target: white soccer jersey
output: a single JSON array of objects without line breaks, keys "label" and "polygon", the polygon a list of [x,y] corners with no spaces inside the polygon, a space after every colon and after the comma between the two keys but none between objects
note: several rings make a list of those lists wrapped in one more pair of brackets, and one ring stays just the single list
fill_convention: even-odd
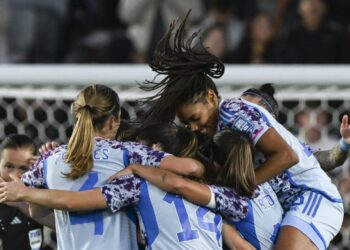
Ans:
[{"label": "white soccer jersey", "polygon": [[[63,162],[67,146],[61,146],[41,157],[34,166],[32,170],[24,174],[22,178],[23,182],[31,187],[42,188],[57,189],[71,191],[81,191],[103,186],[110,176],[121,170],[129,163],[138,163],[157,166],[165,154],[162,152],[154,151],[143,145],[135,143],[123,143],[115,141],[96,138],[93,154],[94,166],[91,172],[75,180],[66,179],[63,174],[70,172],[70,165]],[[100,210],[88,212],[71,212],[55,210],[56,228],[58,244],[59,249],[79,250],[86,249],[137,249],[136,232],[135,222],[131,216],[135,214],[124,211],[114,214],[108,210]]]},{"label": "white soccer jersey", "polygon": [[222,239],[221,235],[222,227],[222,220],[220,215],[214,213],[207,208],[198,206],[183,199],[180,196],[165,192],[143,180],[140,189],[140,200],[137,205],[138,210],[141,218],[143,231],[145,232],[148,245],[150,249],[204,249],[212,250],[222,248]]},{"label": "white soccer jersey", "polygon": [[275,243],[276,239],[282,220],[283,214],[283,210],[280,204],[276,195],[273,191],[271,187],[268,183],[264,183],[257,187],[257,191],[258,195],[254,199],[250,200],[249,205],[249,210],[248,214],[246,218],[240,221],[233,223],[236,228],[246,240],[252,244],[257,250],[263,250],[272,249]]},{"label": "white soccer jersey", "polygon": [[[204,207],[193,204],[181,198],[180,196],[165,192],[145,180],[137,178],[133,176],[125,176],[115,180],[110,184],[104,186],[101,190],[108,204],[112,211],[117,211],[123,207],[130,204],[134,204],[140,219],[142,231],[145,237],[147,245],[149,249],[207,249],[209,250],[222,248],[222,221],[221,216]],[[248,203],[247,198],[240,197],[230,188],[210,186],[215,196],[217,206],[215,211],[222,213],[228,221],[233,222],[238,221],[246,217],[248,210]]]},{"label": "white soccer jersey", "polygon": [[191,203],[174,194],[167,193],[144,180],[132,177],[130,178],[122,178],[103,188],[102,191],[112,211],[117,211],[123,206],[134,204],[140,219],[141,230],[146,242],[148,249],[165,249],[169,250],[176,249],[205,249],[209,250],[222,248],[222,238],[221,234],[222,226],[222,218],[208,209]]},{"label": "white soccer jersey", "polygon": [[[274,128],[291,147],[295,151],[299,158],[299,163],[290,168],[277,178],[270,181],[270,184],[276,193],[284,209],[288,210],[290,206],[296,199],[297,193],[303,190],[313,190],[322,194],[331,201],[340,203],[342,200],[336,186],[332,183],[330,179],[322,169],[310,150],[306,147],[293,135],[285,128],[273,118],[269,112],[263,108],[257,105],[241,99],[225,99],[220,102],[219,109],[219,116],[218,131],[225,129],[232,129],[242,131],[248,134],[254,145],[265,132],[270,128]],[[262,163],[261,154],[255,149],[257,163]]]}]

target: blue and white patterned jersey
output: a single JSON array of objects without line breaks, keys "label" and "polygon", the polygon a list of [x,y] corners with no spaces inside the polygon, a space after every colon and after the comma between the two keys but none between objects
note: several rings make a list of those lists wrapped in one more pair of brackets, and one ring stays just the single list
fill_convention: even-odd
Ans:
[{"label": "blue and white patterned jersey", "polygon": [[[110,184],[104,186],[101,190],[111,210],[116,211],[129,204],[134,204],[140,219],[141,227],[147,245],[149,249],[207,249],[209,250],[222,248],[222,220],[220,215],[204,207],[196,205],[185,200],[178,195],[171,194],[164,191],[144,180],[131,175],[122,177],[115,180]],[[234,222],[245,218],[248,212],[248,200],[239,196],[230,188],[210,186],[214,193],[217,206],[215,210],[223,214],[228,221]]]},{"label": "blue and white patterned jersey", "polygon": [[246,218],[240,221],[233,223],[236,228],[246,240],[252,244],[257,250],[264,249],[272,249],[275,243],[282,219],[283,215],[283,210],[280,204],[276,195],[268,183],[264,183],[257,187],[256,197],[250,200],[249,205],[249,210],[248,214]]},{"label": "blue and white patterned jersey", "polygon": [[[277,178],[270,181],[270,185],[276,193],[284,209],[288,210],[290,206],[297,198],[298,194],[304,190],[313,190],[322,194],[327,198],[335,202],[342,202],[340,195],[336,187],[322,169],[310,150],[285,128],[273,118],[269,112],[264,108],[250,102],[240,99],[225,99],[220,102],[219,109],[219,114],[218,131],[225,129],[232,129],[242,131],[248,134],[254,145],[265,132],[270,128],[274,128],[296,153],[299,158],[299,163],[290,168]],[[259,165],[266,160],[263,155],[255,149],[255,156],[256,164]]]},{"label": "blue and white patterned jersey", "polygon": [[[70,191],[81,191],[103,186],[109,177],[122,169],[130,163],[139,163],[149,165],[158,166],[165,153],[161,152],[155,151],[143,145],[130,142],[125,143],[97,138],[95,142],[93,153],[94,166],[91,172],[74,180],[69,179],[64,177],[63,173],[69,173],[71,169],[69,164],[65,164],[64,160],[67,146],[61,146],[44,155],[37,161],[32,170],[23,175],[22,180],[26,185],[37,188],[43,188],[56,189]],[[55,210],[55,217],[58,245],[58,249],[82,250],[83,249],[137,249],[135,214],[126,210],[119,212],[115,214],[106,209],[87,212],[72,212]]]},{"label": "blue and white patterned jersey", "polygon": [[217,131],[220,131],[226,129],[232,129],[238,131],[245,132],[249,137],[254,146],[260,138],[271,126],[264,120],[262,115],[260,111],[261,107],[260,106],[258,110],[255,106],[247,105],[249,104],[241,99],[222,99],[219,105],[219,117]]}]

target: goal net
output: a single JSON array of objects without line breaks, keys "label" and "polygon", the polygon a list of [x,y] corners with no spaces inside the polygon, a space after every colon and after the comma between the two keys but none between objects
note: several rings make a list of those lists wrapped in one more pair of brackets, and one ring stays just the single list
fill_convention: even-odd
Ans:
[{"label": "goal net", "polygon": [[[106,84],[115,89],[118,93],[126,110],[131,118],[135,118],[140,111],[134,100],[151,95],[138,89],[137,82],[154,79],[154,74],[146,65],[121,65],[117,66],[103,65],[64,65],[60,66],[40,65],[31,66],[25,65],[0,66],[0,140],[12,133],[24,133],[33,138],[38,145],[49,140],[55,140],[61,142],[67,141],[72,129],[73,120],[70,114],[70,104],[79,91],[85,86],[94,83]],[[222,97],[238,97],[245,89],[258,86],[263,83],[270,82],[274,83],[277,90],[276,97],[280,106],[279,121],[295,134],[314,143],[316,148],[320,146],[327,147],[329,142],[333,142],[339,135],[339,127],[342,116],[350,112],[350,67],[346,66],[227,66],[224,76],[216,81]]]}]

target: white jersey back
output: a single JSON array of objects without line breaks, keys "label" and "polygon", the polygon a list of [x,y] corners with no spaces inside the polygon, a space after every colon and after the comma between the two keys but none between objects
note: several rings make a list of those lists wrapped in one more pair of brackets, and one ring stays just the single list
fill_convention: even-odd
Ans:
[{"label": "white jersey back", "polygon": [[141,218],[142,230],[145,235],[149,249],[164,249],[168,250],[187,249],[198,249],[205,250],[222,249],[222,238],[221,234],[222,228],[222,221],[221,216],[214,213],[210,210],[204,207],[198,206],[183,199],[180,196],[165,192],[144,180],[141,181],[140,199],[136,207]]},{"label": "white jersey back", "polygon": [[[128,216],[125,211],[113,213],[106,209],[90,212],[71,212],[55,210],[55,214],[58,243],[60,249],[80,250],[85,249],[137,249],[135,224]],[[44,161],[44,172],[48,188],[53,189],[58,189],[70,191],[81,191],[102,186],[110,176],[124,168],[124,159],[126,155],[125,151],[121,149],[114,149],[105,141],[100,141],[95,144],[93,156],[94,160],[94,169],[89,173],[73,181],[64,177],[63,173],[70,173],[70,165],[64,162],[65,148],[58,150]]]},{"label": "white jersey back", "polygon": [[[331,180],[327,175],[321,168],[319,163],[313,154],[309,147],[302,143],[282,125],[274,118],[271,115],[267,110],[255,104],[246,101],[242,101],[245,103],[258,109],[263,119],[270,127],[274,128],[289,145],[295,152],[298,156],[299,160],[298,164],[295,165],[287,170],[286,173],[289,182],[292,186],[301,188],[303,190],[309,190],[307,189],[315,190],[321,193],[326,197],[332,201],[337,202],[341,202],[341,198],[339,193],[335,185],[331,181]],[[259,157],[256,157],[256,160],[259,160]],[[261,153],[257,155],[261,157]]]},{"label": "white jersey back", "polygon": [[247,217],[239,222],[235,222],[234,225],[239,231],[245,239],[253,245],[257,250],[264,249],[272,249],[274,245],[279,229],[282,220],[283,214],[283,210],[280,204],[276,195],[273,191],[271,187],[267,182],[258,186],[259,195],[253,199],[249,203],[249,211]]}]

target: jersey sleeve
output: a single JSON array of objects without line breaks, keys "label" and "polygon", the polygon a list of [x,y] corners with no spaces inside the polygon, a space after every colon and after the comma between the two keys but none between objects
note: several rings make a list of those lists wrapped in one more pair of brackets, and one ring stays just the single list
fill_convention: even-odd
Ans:
[{"label": "jersey sleeve", "polygon": [[221,103],[219,111],[219,124],[220,130],[227,129],[231,129],[240,131],[246,133],[249,137],[254,146],[260,138],[271,126],[264,114],[255,107],[249,105],[241,100],[237,99],[233,99],[231,100],[225,100]]},{"label": "jersey sleeve", "polygon": [[40,157],[34,164],[30,170],[23,174],[21,178],[23,183],[27,186],[35,188],[45,188],[47,187],[44,173],[44,169],[46,165],[46,161],[47,155],[41,155]]},{"label": "jersey sleeve", "polygon": [[140,197],[140,179],[132,175],[127,175],[114,180],[109,184],[105,185],[100,189],[106,201],[108,206],[112,212],[117,212],[122,208],[131,204],[135,204],[139,201]]},{"label": "jersey sleeve", "polygon": [[226,220],[230,223],[236,222],[244,219],[247,215],[249,206],[248,202],[248,198],[238,195],[234,189],[226,187],[221,187],[213,185],[209,185],[209,187],[214,194],[216,203],[215,212],[219,212],[224,218]]},{"label": "jersey sleeve", "polygon": [[129,164],[133,164],[137,163],[138,164],[151,166],[155,167],[159,167],[161,160],[168,154],[162,151],[156,151],[149,147],[142,144],[129,142],[130,143],[125,143],[124,145],[128,152],[129,162]]}]

